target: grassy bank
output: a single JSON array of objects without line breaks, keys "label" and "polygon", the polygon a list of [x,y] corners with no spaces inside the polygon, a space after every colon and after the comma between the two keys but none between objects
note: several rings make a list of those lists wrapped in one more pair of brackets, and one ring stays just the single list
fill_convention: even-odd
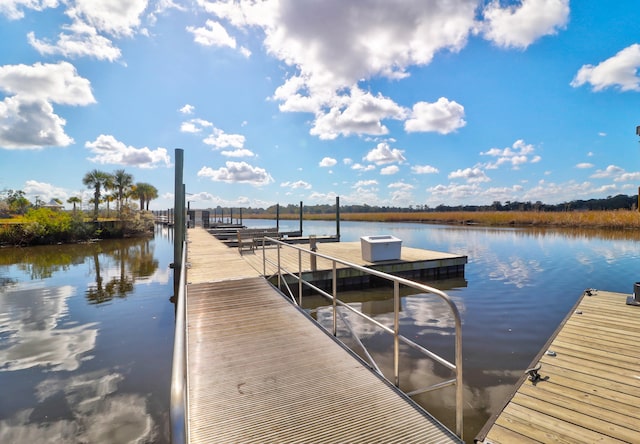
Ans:
[{"label": "grassy bank", "polygon": [[[369,213],[340,213],[340,219],[344,221],[409,222],[447,224],[474,224],[488,226],[557,227],[586,228],[635,229],[640,229],[640,212],[628,210],[616,210],[614,211],[586,211],[564,212],[519,212],[515,211],[503,212],[445,212],[441,213],[427,212]],[[304,220],[335,220],[335,214],[304,214]],[[295,214],[280,215],[280,219],[297,220],[299,216]],[[265,215],[261,215],[256,218],[269,218]],[[245,215],[244,219],[253,217]]]}]

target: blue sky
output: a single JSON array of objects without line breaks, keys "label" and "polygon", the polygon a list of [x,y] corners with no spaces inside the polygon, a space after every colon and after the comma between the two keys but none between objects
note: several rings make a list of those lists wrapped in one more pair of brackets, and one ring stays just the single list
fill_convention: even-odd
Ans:
[{"label": "blue sky", "polygon": [[123,168],[137,181],[152,183],[161,195],[149,208],[162,209],[172,206],[175,148],[184,149],[184,181],[193,207],[265,207],[277,203],[333,204],[339,195],[342,203],[399,206],[489,204],[495,201],[541,201],[548,203],[637,193],[640,177],[638,136],[640,85],[640,11],[634,1],[560,0],[485,1],[475,0],[356,0],[215,1],[211,0],[0,0],[0,189],[22,189],[33,200],[81,196],[87,206],[92,193],[81,184],[83,175],[94,168],[108,172]]}]

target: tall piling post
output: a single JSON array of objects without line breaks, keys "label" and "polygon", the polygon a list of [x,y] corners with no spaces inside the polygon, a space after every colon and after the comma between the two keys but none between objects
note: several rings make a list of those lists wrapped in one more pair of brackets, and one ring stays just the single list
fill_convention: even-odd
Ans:
[{"label": "tall piling post", "polygon": [[304,235],[303,234],[303,203],[304,202],[300,201],[299,214],[299,228],[300,236]]},{"label": "tall piling post", "polygon": [[[177,289],[180,279],[180,272],[182,264],[182,253],[184,237],[185,213],[184,203],[185,199],[184,192],[183,176],[184,154],[184,149],[175,149],[175,172],[174,195],[174,208],[173,212],[174,222],[174,259],[173,263],[174,275],[174,289]],[[177,290],[174,294],[178,295]]]},{"label": "tall piling post", "polygon": [[276,204],[276,227],[278,234],[279,232],[279,211],[280,209],[279,204],[280,203]]},{"label": "tall piling post", "polygon": [[340,238],[340,209],[339,196],[336,196],[336,236],[339,242]]}]

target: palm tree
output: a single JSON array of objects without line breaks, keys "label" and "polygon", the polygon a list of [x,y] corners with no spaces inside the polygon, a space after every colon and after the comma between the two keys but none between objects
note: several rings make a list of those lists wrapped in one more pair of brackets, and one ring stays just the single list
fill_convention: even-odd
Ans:
[{"label": "palm tree", "polygon": [[74,196],[67,199],[67,203],[73,204],[73,213],[76,213],[76,204],[81,204],[82,202],[81,198],[77,196]]},{"label": "palm tree", "polygon": [[149,202],[154,199],[158,197],[158,190],[152,185],[147,183],[139,182],[134,187],[133,192],[133,196],[140,200],[140,210],[145,210],[145,201],[146,203],[146,210],[148,210]]},{"label": "palm tree", "polygon": [[94,169],[90,172],[86,173],[83,179],[83,184],[89,188],[94,188],[94,196],[93,200],[94,204],[94,220],[97,221],[98,217],[99,203],[101,198],[102,188],[107,188],[107,186],[110,182],[111,175],[105,172]]},{"label": "palm tree", "polygon": [[123,201],[128,193],[131,189],[133,185],[133,177],[130,173],[126,173],[124,169],[118,169],[113,174],[113,185],[116,192],[117,209],[119,217],[122,218],[122,213]]}]

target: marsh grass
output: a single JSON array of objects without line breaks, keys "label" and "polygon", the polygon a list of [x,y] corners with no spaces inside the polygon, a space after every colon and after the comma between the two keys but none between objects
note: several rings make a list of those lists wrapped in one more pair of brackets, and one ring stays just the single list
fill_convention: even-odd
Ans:
[{"label": "marsh grass", "polygon": [[[461,224],[491,226],[550,227],[593,228],[626,229],[633,229],[640,228],[640,212],[628,210],[614,210],[612,211],[583,211],[561,212],[520,212],[516,211],[500,212],[444,212],[440,213],[430,212],[362,213],[340,213],[340,220],[347,221],[394,222],[409,222],[447,224]],[[335,214],[304,214],[304,220],[335,220]],[[298,215],[288,214],[279,216],[284,220],[298,220]],[[260,215],[256,218],[269,218],[264,215]]]}]

